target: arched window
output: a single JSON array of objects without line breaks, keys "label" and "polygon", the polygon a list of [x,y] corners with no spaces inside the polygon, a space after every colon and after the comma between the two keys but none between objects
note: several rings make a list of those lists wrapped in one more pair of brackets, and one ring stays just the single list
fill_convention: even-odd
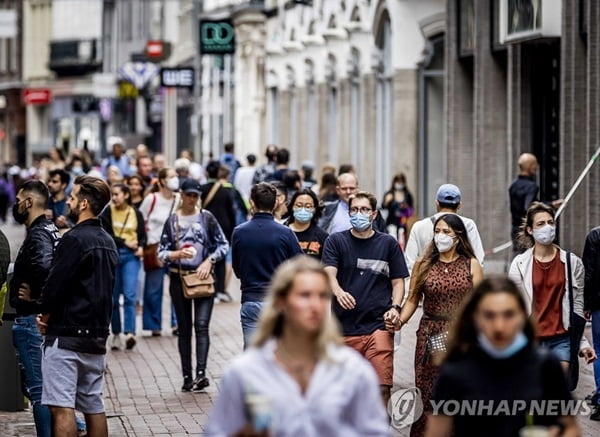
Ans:
[{"label": "arched window", "polygon": [[332,162],[337,164],[339,160],[338,147],[338,88],[336,71],[337,67],[337,63],[335,58],[333,55],[329,55],[327,63],[326,74],[326,79],[328,96],[327,100],[328,116],[329,149],[329,160]]},{"label": "arched window", "polygon": [[361,63],[360,52],[355,48],[352,47],[348,65],[348,74],[350,86],[350,142],[351,162],[356,166],[360,166],[360,159],[359,155],[362,145],[362,108],[361,85]]},{"label": "arched window", "polygon": [[380,21],[376,39],[379,60],[376,71],[376,148],[375,152],[376,174],[376,193],[382,193],[391,177],[391,170],[393,139],[393,76],[392,53],[392,31],[390,18],[388,12],[384,11]]},{"label": "arched window", "polygon": [[269,127],[268,132],[268,144],[279,144],[280,104],[278,86],[279,88],[279,81],[275,71],[268,71],[266,79],[266,87],[268,91],[268,97],[267,106]]},{"label": "arched window", "polygon": [[314,74],[314,63],[310,60],[305,60],[305,84],[307,95],[307,137],[308,159],[315,163],[316,160],[317,140],[318,128],[318,111],[316,93],[316,88]]},{"label": "arched window", "polygon": [[291,66],[287,66],[286,70],[289,95],[289,124],[290,128],[289,147],[292,160],[296,160],[298,156],[297,144],[298,132],[298,111],[297,102],[298,104],[295,72]]},{"label": "arched window", "polygon": [[420,66],[419,95],[419,194],[420,215],[430,216],[435,213],[434,201],[437,187],[446,182],[445,173],[444,124],[443,108],[444,104],[444,34],[431,37],[426,43],[425,58]]}]

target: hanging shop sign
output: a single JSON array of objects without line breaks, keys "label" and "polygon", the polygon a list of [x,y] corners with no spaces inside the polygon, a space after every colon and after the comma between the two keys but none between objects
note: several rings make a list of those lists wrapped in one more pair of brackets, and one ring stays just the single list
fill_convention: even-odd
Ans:
[{"label": "hanging shop sign", "polygon": [[165,87],[184,88],[194,88],[194,67],[179,67],[177,68],[162,68],[160,73],[161,81],[161,86]]},{"label": "hanging shop sign", "polygon": [[22,98],[24,104],[37,104],[42,105],[51,103],[51,93],[50,89],[42,88],[32,88],[23,90]]},{"label": "hanging shop sign", "polygon": [[200,20],[200,50],[201,54],[233,54],[235,51],[235,28],[230,20]]}]

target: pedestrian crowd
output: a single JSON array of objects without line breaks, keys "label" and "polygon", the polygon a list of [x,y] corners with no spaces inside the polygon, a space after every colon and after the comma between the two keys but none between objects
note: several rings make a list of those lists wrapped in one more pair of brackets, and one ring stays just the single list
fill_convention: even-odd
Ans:
[{"label": "pedestrian crowd", "polygon": [[[543,399],[569,402],[579,376],[579,357],[594,365],[596,391],[589,396],[593,420],[600,420],[600,366],[595,354],[600,351],[600,226],[589,233],[582,259],[556,244],[555,209],[562,201],[539,202],[534,176],[538,166],[534,156],[526,153],[519,159],[520,173],[510,189],[514,256],[507,276],[485,277],[483,270],[485,254],[476,221],[458,214],[463,202],[460,187],[447,183],[437,189],[434,215],[418,219],[405,174],[397,173],[381,199],[361,188],[353,165],[326,165],[317,181],[313,163],[305,161],[298,170],[291,168],[289,151],[269,144],[264,165],[251,153],[242,166],[231,143],[224,145],[224,155],[199,164],[187,150],[169,167],[162,154],[151,155],[143,144],[127,152],[121,139],[111,138],[108,157],[95,166],[86,152],[78,151],[65,160],[56,148],[28,174],[10,169],[0,185],[0,219],[12,203],[13,220],[28,230],[14,263],[8,289],[10,305],[16,310],[12,340],[23,372],[24,392],[31,402],[38,436],[107,435],[103,396],[106,347],[126,353],[136,347],[140,331],[163,336],[163,293],[166,276],[171,305],[170,330],[178,339],[183,392],[203,392],[211,383],[206,371],[209,358],[211,317],[215,303],[233,301],[227,290],[233,273],[241,280],[240,324],[245,351],[231,363],[221,382],[221,390],[206,427],[206,435],[389,435],[393,406],[394,338],[421,306],[423,314],[417,328],[414,364],[415,384],[424,412],[412,423],[411,436],[463,435],[485,426],[486,435],[517,435],[521,429],[540,425],[570,435],[579,435],[574,415],[520,412],[506,417],[447,413],[441,406],[450,399],[533,403]],[[6,274],[8,241],[0,234],[0,273]],[[587,320],[592,322],[593,345],[582,335]]]}]

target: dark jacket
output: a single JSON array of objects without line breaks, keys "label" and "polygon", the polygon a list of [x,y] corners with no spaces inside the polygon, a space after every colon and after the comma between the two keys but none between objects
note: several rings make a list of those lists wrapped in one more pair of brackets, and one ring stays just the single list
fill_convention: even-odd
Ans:
[{"label": "dark jacket", "polygon": [[7,274],[8,267],[11,261],[10,249],[10,245],[7,238],[5,234],[0,230],[0,286],[6,282]]},{"label": "dark jacket", "polygon": [[44,284],[48,276],[53,258],[54,251],[61,237],[59,232],[55,225],[43,215],[35,219],[27,230],[26,236],[15,260],[13,277],[10,283],[9,296],[11,306],[16,309],[17,316],[25,316],[39,313],[39,307],[37,302],[27,302],[18,298],[18,291],[21,284],[26,283],[30,286],[31,298],[37,300],[40,296]]},{"label": "dark jacket", "polygon": [[79,223],[62,237],[56,249],[51,269],[39,300],[40,312],[49,316],[46,338],[47,343],[57,337],[61,348],[87,353],[102,354],[106,352],[105,345],[112,314],[115,271],[119,258],[118,252],[113,239],[102,227],[99,219],[93,218]]},{"label": "dark jacket", "polygon": [[[117,248],[127,248],[123,239],[114,234],[112,219],[111,208],[107,206],[104,210],[100,216],[101,222],[103,227],[111,236],[114,240]],[[137,220],[137,238],[139,247],[144,247],[146,243],[146,235],[145,224],[144,219],[140,211],[136,208],[132,206],[132,209],[135,213]]]},{"label": "dark jacket", "polygon": [[[332,202],[326,203],[321,217],[318,222],[318,226],[326,232],[331,233],[331,227],[332,221],[337,211],[338,205],[341,200],[337,200]],[[385,221],[382,217],[380,213],[378,213],[374,220],[372,224],[373,229],[380,232],[387,233],[386,228]]]},{"label": "dark jacket", "polygon": [[585,273],[584,298],[584,310],[595,311],[600,310],[600,225],[590,231],[586,238],[582,259],[584,265]]},{"label": "dark jacket", "polygon": [[202,207],[211,212],[217,220],[223,231],[229,243],[230,242],[233,229],[235,228],[236,216],[234,205],[233,191],[222,185],[216,191],[209,204],[205,204],[205,200],[216,182],[212,181],[201,186],[202,196],[203,202]]},{"label": "dark jacket", "polygon": [[533,178],[528,176],[520,175],[512,183],[509,189],[509,194],[511,217],[511,232],[513,237],[516,235],[530,205],[533,201],[537,199],[539,188]]},{"label": "dark jacket", "polygon": [[241,282],[242,302],[262,301],[275,270],[283,261],[303,253],[295,234],[291,229],[274,221],[273,215],[266,213],[256,213],[251,220],[234,228],[232,239],[232,266],[235,273]]}]

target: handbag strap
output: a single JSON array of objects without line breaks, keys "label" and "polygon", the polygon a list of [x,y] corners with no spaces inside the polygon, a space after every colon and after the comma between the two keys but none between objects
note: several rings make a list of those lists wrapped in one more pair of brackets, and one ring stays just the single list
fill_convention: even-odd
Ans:
[{"label": "handbag strap", "polygon": [[567,275],[568,277],[566,278],[569,297],[570,310],[569,319],[570,323],[570,327],[574,327],[574,300],[572,282],[571,254],[571,252],[567,252],[566,255]]},{"label": "handbag strap", "polygon": [[213,199],[216,193],[219,189],[221,186],[221,182],[217,181],[216,180],[208,194],[206,198],[202,203],[203,208],[206,208],[210,203]]},{"label": "handbag strap", "polygon": [[[175,237],[176,247],[179,251],[178,245],[179,247],[179,219],[177,213],[175,213]],[[178,272],[181,277],[181,258],[178,258]]]},{"label": "handbag strap", "polygon": [[[126,226],[128,219],[129,216],[131,211],[131,207],[130,206],[125,217],[125,219],[122,226],[118,236],[118,238],[121,238],[122,235]],[[112,215],[112,211],[111,209],[111,213]]]},{"label": "handbag strap", "polygon": [[157,199],[156,198],[156,193],[152,193],[153,198],[148,215],[146,221],[146,231],[148,234],[149,230],[149,222],[150,216],[153,211],[154,210]]}]

